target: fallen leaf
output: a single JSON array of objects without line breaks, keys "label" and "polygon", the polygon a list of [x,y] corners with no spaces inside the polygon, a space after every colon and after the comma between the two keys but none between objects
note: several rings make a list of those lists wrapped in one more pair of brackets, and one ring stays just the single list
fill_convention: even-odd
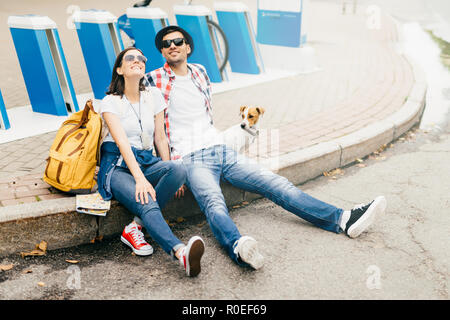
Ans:
[{"label": "fallen leaf", "polygon": [[7,271],[12,269],[14,265],[13,264],[9,264],[7,265],[0,265],[0,271]]},{"label": "fallen leaf", "polygon": [[37,244],[36,243],[35,249],[29,252],[22,252],[20,253],[22,257],[23,258],[27,256],[41,256],[46,254],[47,246],[47,242],[45,241],[41,241],[41,243]]},{"label": "fallen leaf", "polygon": [[356,158],[355,160],[360,163],[364,162],[365,161],[359,158]]},{"label": "fallen leaf", "polygon": [[240,204],[244,205],[248,205],[250,203],[246,201],[245,201]]},{"label": "fallen leaf", "polygon": [[199,227],[203,227],[206,223],[206,221],[204,221],[198,224],[196,225]]},{"label": "fallen leaf", "polygon": [[77,260],[74,260],[66,259],[65,261],[72,264],[76,264],[80,261]]},{"label": "fallen leaf", "polygon": [[41,241],[41,242],[36,249],[39,249],[43,251],[44,253],[47,249],[47,242],[45,241]]},{"label": "fallen leaf", "polygon": [[43,282],[38,282],[37,284],[42,287],[46,286],[45,285],[45,283]]},{"label": "fallen leaf", "polygon": [[24,270],[20,273],[25,274],[31,273],[34,272],[30,269],[26,269]]},{"label": "fallen leaf", "polygon": [[176,220],[178,224],[179,223],[184,222],[186,220],[182,217],[178,217]]},{"label": "fallen leaf", "polygon": [[236,209],[242,207],[239,205],[235,205],[231,207],[234,209]]}]

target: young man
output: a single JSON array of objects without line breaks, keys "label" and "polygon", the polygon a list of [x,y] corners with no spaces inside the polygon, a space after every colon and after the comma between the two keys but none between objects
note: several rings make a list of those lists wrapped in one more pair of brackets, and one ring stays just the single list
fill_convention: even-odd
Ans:
[{"label": "young man", "polygon": [[[386,206],[386,200],[382,195],[368,204],[346,211],[316,199],[304,193],[285,178],[267,170],[222,144],[221,140],[212,120],[211,95],[211,86],[207,73],[202,65],[187,63],[187,59],[193,51],[194,45],[192,38],[186,31],[177,26],[170,26],[163,29],[156,35],[155,44],[166,60],[165,66],[149,73],[148,78],[152,86],[159,87],[168,105],[165,114],[166,133],[169,140],[172,159],[181,159],[187,168],[187,179],[186,184],[192,192],[207,220],[216,238],[226,250],[231,258],[240,265],[250,266],[255,269],[262,267],[264,258],[259,252],[256,240],[249,236],[242,236],[230,216],[219,184],[222,179],[241,189],[260,194],[300,217],[323,229],[337,233],[345,232],[351,238],[357,237],[373,222],[375,215],[384,211]],[[184,192],[183,186],[176,195],[181,196]]]}]

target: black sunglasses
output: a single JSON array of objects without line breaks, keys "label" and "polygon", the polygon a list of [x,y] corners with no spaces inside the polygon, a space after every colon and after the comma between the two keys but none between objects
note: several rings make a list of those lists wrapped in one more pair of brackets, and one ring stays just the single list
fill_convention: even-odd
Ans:
[{"label": "black sunglasses", "polygon": [[137,56],[130,54],[124,56],[123,60],[129,62],[134,61],[136,59],[140,62],[146,63],[147,62],[147,58],[145,56],[141,55],[137,55]]},{"label": "black sunglasses", "polygon": [[183,45],[184,42],[185,44],[185,39],[183,38],[174,38],[176,39],[166,40],[162,40],[162,47],[165,48],[169,48],[173,42],[176,45],[174,46],[179,46]]}]

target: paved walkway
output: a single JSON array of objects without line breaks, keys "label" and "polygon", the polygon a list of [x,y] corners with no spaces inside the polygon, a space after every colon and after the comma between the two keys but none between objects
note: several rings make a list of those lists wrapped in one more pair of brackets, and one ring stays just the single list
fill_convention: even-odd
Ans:
[{"label": "paved walkway", "polygon": [[[318,72],[293,76],[272,82],[214,95],[213,103],[216,126],[223,129],[237,122],[237,113],[240,105],[261,105],[267,109],[262,126],[269,129],[278,129],[279,145],[269,148],[271,157],[281,155],[349,134],[387,117],[402,107],[410,92],[414,81],[411,65],[395,50],[398,37],[395,24],[389,17],[381,16],[380,29],[370,29],[366,26],[367,18],[364,7],[358,8],[356,14],[342,14],[341,1],[331,2],[314,1],[310,3],[310,10],[306,12],[309,44],[315,49],[318,63],[322,69]],[[50,146],[55,136],[55,132],[0,145],[0,207],[66,196],[51,189],[41,180]],[[75,31],[64,28],[60,34],[77,93],[83,93],[90,90],[77,39],[73,38]],[[8,76],[0,82],[5,101],[9,107],[15,103],[23,105],[28,103],[25,88],[12,79],[12,74],[19,72],[14,62],[15,57],[11,52],[11,42],[9,38],[9,47],[1,53],[2,70],[6,70]],[[41,1],[38,13],[45,13],[64,27],[67,16],[65,10],[70,3],[62,1],[52,9],[49,1]],[[98,1],[96,8],[105,8],[118,15],[122,12],[121,5],[127,6],[126,0],[111,4],[107,1]],[[291,52],[280,48],[279,55],[284,64],[293,69],[298,68],[298,62]],[[0,5],[0,17],[13,14],[15,9],[23,7],[17,5],[7,9]],[[256,16],[255,1],[243,1],[250,7],[254,20]],[[170,5],[161,3],[161,7],[170,13]],[[90,1],[80,1],[82,10],[93,6],[82,7]],[[209,5],[210,1],[197,1]],[[73,39],[68,43],[69,33]],[[3,28],[0,37],[5,37]],[[258,154],[264,158],[269,154]]]}]

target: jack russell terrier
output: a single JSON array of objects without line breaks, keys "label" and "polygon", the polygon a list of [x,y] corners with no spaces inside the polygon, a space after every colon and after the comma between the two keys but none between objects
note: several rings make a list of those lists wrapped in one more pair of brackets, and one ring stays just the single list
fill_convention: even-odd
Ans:
[{"label": "jack russell terrier", "polygon": [[224,142],[228,147],[232,148],[237,152],[242,151],[244,147],[248,147],[252,143],[255,141],[259,134],[259,121],[260,117],[265,113],[265,109],[261,107],[252,107],[242,106],[240,109],[240,116],[243,120],[238,124],[234,125],[222,132]]}]

